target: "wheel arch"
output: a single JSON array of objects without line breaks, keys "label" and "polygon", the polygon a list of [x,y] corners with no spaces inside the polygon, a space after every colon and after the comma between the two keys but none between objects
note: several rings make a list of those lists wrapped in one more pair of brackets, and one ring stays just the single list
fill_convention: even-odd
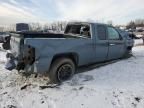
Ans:
[{"label": "wheel arch", "polygon": [[53,56],[52,61],[50,66],[51,68],[51,66],[55,60],[59,59],[60,58],[68,58],[72,60],[77,67],[79,60],[78,54],[77,53],[73,53],[71,52],[69,53],[65,53],[57,54]]}]

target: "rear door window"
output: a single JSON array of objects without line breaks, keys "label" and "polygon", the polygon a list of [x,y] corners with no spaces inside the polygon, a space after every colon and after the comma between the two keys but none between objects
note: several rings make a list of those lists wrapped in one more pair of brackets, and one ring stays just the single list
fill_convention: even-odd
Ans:
[{"label": "rear door window", "polygon": [[103,25],[99,25],[97,26],[97,30],[98,38],[101,40],[106,40],[107,38],[106,31],[106,27]]},{"label": "rear door window", "polygon": [[82,24],[79,25],[77,24],[73,25],[68,25],[66,29],[65,34],[70,34],[75,35],[86,38],[91,38],[90,27],[90,25],[86,25]]}]

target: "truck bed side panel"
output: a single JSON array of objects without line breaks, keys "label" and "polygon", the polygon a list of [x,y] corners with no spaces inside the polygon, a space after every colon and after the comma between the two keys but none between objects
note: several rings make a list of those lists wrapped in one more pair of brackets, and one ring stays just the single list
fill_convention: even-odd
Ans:
[{"label": "truck bed side panel", "polygon": [[64,39],[66,38],[60,39],[54,39],[34,38],[36,39],[26,38],[24,44],[29,45],[30,45],[36,49],[36,60],[35,64],[37,68],[36,71],[45,72],[49,70],[50,64],[54,56],[54,55],[58,54],[69,53],[76,53],[78,56],[78,63],[79,67],[81,65],[88,64],[93,62],[95,57],[94,48],[94,44],[92,39]]}]

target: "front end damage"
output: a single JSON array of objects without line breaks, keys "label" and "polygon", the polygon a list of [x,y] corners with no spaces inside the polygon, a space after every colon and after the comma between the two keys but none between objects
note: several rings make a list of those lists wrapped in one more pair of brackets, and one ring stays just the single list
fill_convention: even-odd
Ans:
[{"label": "front end damage", "polygon": [[15,69],[19,71],[24,70],[26,70],[24,69],[28,66],[32,66],[34,64],[35,60],[35,48],[29,45],[25,45],[23,49],[23,52],[22,50],[20,55],[19,53],[19,55],[15,57],[15,54],[10,52],[7,53],[6,57],[8,61],[7,62],[5,68],[11,71],[11,70]]}]

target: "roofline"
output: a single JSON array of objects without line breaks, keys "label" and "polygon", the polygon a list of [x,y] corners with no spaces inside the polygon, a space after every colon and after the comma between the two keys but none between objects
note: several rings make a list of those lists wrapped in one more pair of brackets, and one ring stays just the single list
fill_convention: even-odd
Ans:
[{"label": "roofline", "polygon": [[79,21],[75,21],[73,22],[68,22],[68,24],[98,24],[105,25],[109,25],[104,23],[91,22]]}]

